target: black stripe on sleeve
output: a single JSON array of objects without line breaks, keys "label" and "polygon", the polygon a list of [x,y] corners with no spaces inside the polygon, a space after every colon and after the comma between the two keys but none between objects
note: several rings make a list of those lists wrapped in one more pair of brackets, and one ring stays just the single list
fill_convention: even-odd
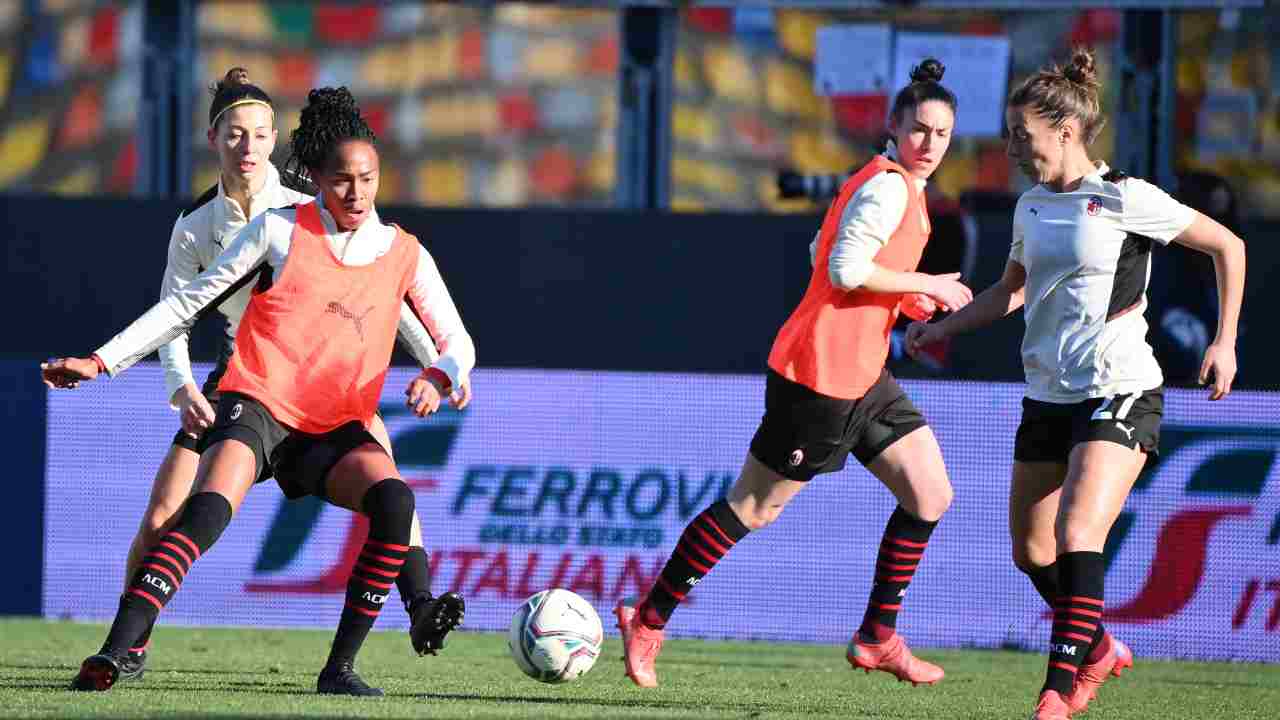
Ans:
[{"label": "black stripe on sleeve", "polygon": [[200,320],[216,310],[220,305],[246,285],[259,280],[262,275],[270,276],[270,266],[264,261],[244,275],[186,321],[171,328],[161,335],[157,342],[141,351],[123,359],[110,371],[112,375],[118,374],[144,358],[152,352],[187,332]]}]

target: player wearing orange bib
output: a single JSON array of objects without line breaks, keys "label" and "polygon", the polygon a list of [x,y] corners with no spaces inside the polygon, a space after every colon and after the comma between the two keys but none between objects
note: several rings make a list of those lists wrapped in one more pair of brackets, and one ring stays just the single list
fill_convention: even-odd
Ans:
[{"label": "player wearing orange bib", "polygon": [[[196,560],[214,545],[254,482],[273,476],[289,498],[311,494],[369,517],[369,536],[348,581],[346,602],[329,657],[316,683],[319,693],[381,696],[354,672],[354,659],[407,561],[415,501],[387,452],[370,433],[401,317],[401,305],[406,302],[435,341],[440,356],[407,390],[408,403],[420,417],[435,411],[446,396],[459,406],[467,402],[467,379],[474,364],[474,348],[432,259],[414,237],[379,220],[375,207],[379,165],[375,138],[346,88],[312,90],[291,141],[294,163],[321,188],[318,200],[254,217],[205,272],[173,292],[90,357],[55,360],[42,366],[46,384],[70,388],[105,371],[114,375],[178,335],[223,292],[250,277],[258,281],[239,326],[236,349],[218,386],[218,406],[213,426],[202,435],[194,490],[179,518],[144,558],[132,579],[101,652],[85,660],[73,687],[86,690],[108,690],[120,675],[121,659],[175,594]],[[422,633],[431,649],[443,647],[445,635],[462,621],[463,599],[450,593],[433,600]]]},{"label": "player wearing orange bib", "polygon": [[739,478],[726,497],[708,507],[689,524],[651,590],[642,601],[624,600],[614,609],[624,642],[626,673],[638,686],[657,686],[655,661],[663,640],[664,628],[677,605],[726,553],[751,532],[772,524],[789,501],[816,475],[840,470],[853,453],[900,501],[885,529],[865,618],[849,643],[847,659],[856,668],[885,671],[911,683],[933,683],[943,678],[943,669],[914,657],[894,628],[903,598],[934,527],[951,502],[952,491],[933,432],[885,368],[891,330],[900,308],[916,319],[930,316],[936,308],[957,309],[972,300],[971,292],[952,275],[932,276],[914,272],[930,232],[923,187],[946,153],[955,119],[955,96],[940,84],[944,67],[934,59],[912,69],[912,82],[896,96],[890,119],[891,140],[885,154],[875,158],[843,185],[812,247],[814,269],[804,298],[780,331],[770,352],[765,401],[766,411]]}]

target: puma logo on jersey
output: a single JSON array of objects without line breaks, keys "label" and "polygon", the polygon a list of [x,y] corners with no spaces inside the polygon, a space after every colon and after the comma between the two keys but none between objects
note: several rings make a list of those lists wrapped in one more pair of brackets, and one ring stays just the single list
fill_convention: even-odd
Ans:
[{"label": "puma logo on jersey", "polygon": [[367,309],[361,314],[357,316],[337,301],[332,301],[327,304],[326,312],[330,314],[336,314],[343,318],[352,320],[358,335],[362,341],[364,340],[363,331],[363,320],[376,308],[372,306]]},{"label": "puma logo on jersey", "polygon": [[1123,423],[1119,421],[1116,422],[1116,427],[1120,430],[1124,432],[1129,440],[1132,441],[1133,437],[1134,428],[1127,426]]}]

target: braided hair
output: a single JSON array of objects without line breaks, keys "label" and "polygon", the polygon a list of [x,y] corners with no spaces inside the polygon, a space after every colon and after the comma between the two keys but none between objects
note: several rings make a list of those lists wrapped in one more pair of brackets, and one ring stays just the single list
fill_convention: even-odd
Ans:
[{"label": "braided hair", "polygon": [[223,78],[210,86],[209,91],[213,97],[209,109],[209,127],[214,128],[223,114],[232,107],[248,103],[256,103],[265,105],[273,110],[272,101],[269,95],[259,87],[250,83],[248,71],[242,67],[234,67],[227,72]]},{"label": "braided hair", "polygon": [[354,98],[345,86],[337,88],[326,87],[311,90],[308,95],[307,105],[302,109],[299,125],[292,133],[290,139],[290,155],[285,164],[285,173],[299,177],[310,178],[312,173],[328,167],[333,154],[341,143],[350,140],[364,141],[376,147],[377,141],[376,135],[362,116]]}]

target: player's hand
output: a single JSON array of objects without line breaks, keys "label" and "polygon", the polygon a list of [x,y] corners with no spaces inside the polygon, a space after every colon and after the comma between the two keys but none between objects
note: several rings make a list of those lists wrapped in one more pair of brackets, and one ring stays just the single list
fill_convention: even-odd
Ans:
[{"label": "player's hand", "polygon": [[973,298],[972,290],[959,281],[960,273],[949,273],[940,275],[927,275],[929,285],[924,293],[937,302],[941,310],[953,312],[963,307],[971,302]]},{"label": "player's hand", "polygon": [[56,358],[40,364],[43,381],[48,388],[73,389],[77,387],[81,381],[91,380],[97,377],[99,370],[97,361],[91,358]]},{"label": "player's hand", "polygon": [[1237,369],[1236,354],[1233,346],[1220,343],[1213,343],[1206,349],[1199,375],[1199,381],[1201,385],[1211,384],[1209,401],[1216,401],[1229,394]]},{"label": "player's hand", "polygon": [[472,401],[472,391],[469,379],[460,384],[459,388],[453,391],[449,398],[454,408],[460,410],[466,407]]},{"label": "player's hand", "polygon": [[929,296],[919,293],[907,293],[902,296],[900,303],[900,310],[911,319],[915,321],[926,322],[930,319],[938,309],[937,303]]},{"label": "player's hand", "polygon": [[948,336],[941,328],[941,323],[913,322],[908,326],[905,341],[907,353],[913,358],[918,358],[927,347],[946,340]]},{"label": "player's hand", "polygon": [[183,430],[193,436],[197,436],[210,427],[215,422],[215,412],[209,401],[194,384],[189,383],[184,385],[175,392],[171,403],[178,409]]},{"label": "player's hand", "polygon": [[407,398],[406,405],[419,417],[425,417],[435,412],[439,409],[442,399],[446,395],[444,386],[431,374],[424,372],[411,381],[405,392]]}]

